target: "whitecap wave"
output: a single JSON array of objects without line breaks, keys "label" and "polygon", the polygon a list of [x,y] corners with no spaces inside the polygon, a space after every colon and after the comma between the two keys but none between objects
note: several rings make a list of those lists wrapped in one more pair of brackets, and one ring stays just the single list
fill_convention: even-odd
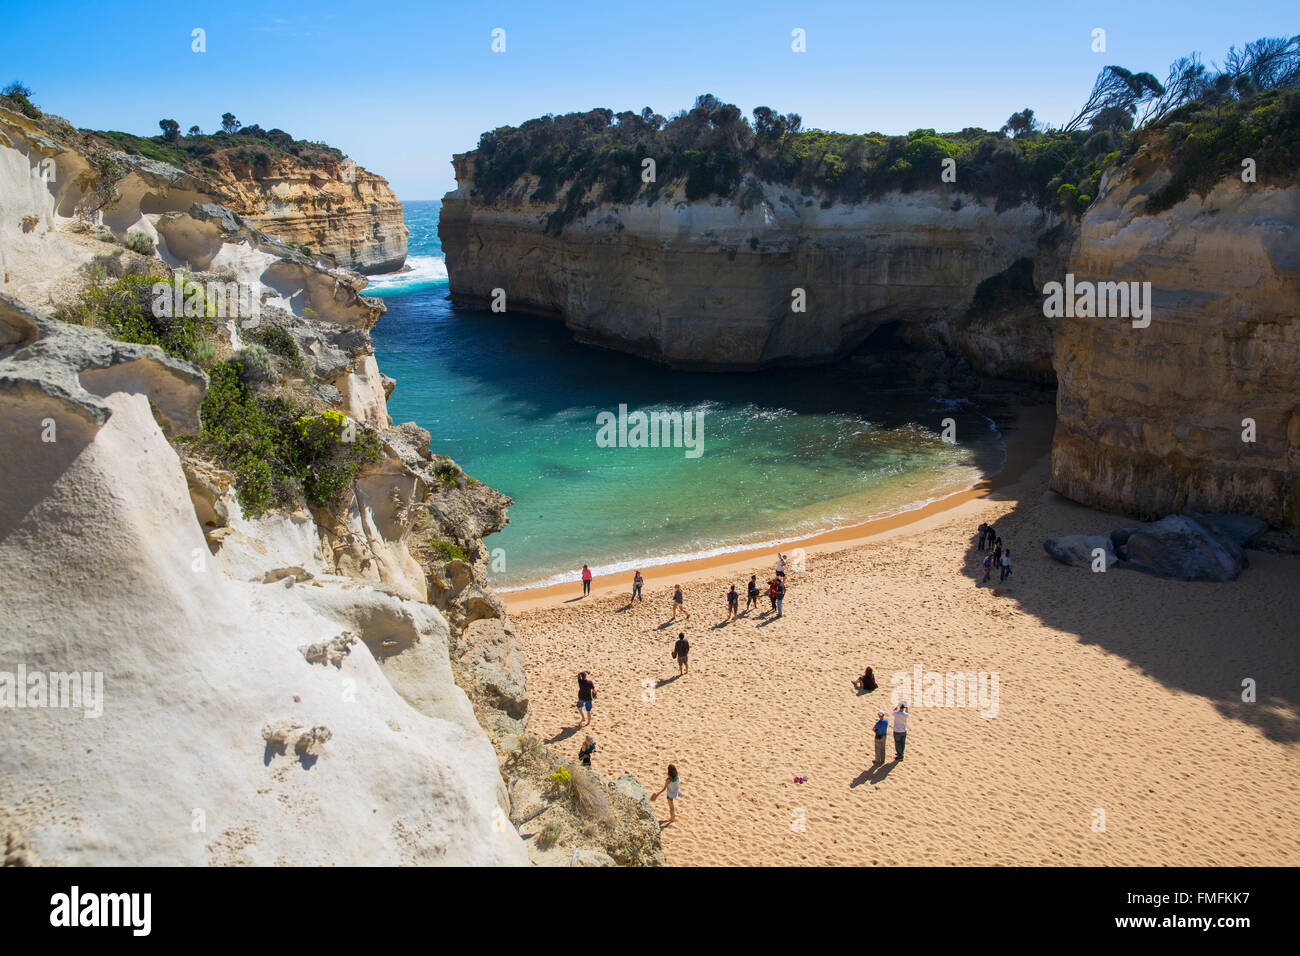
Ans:
[{"label": "whitecap wave", "polygon": [[405,271],[378,275],[368,277],[369,283],[363,291],[365,295],[381,297],[405,294],[447,284],[448,276],[444,257],[439,256],[415,255],[407,258]]}]

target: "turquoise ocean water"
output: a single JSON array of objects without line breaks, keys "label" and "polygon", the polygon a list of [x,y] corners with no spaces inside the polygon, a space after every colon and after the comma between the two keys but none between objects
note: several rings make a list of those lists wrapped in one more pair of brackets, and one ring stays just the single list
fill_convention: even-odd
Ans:
[{"label": "turquoise ocean water", "polygon": [[[572,579],[585,561],[600,575],[630,575],[635,567],[783,541],[913,508],[999,470],[1005,457],[1001,436],[975,407],[870,377],[854,366],[741,373],[682,373],[621,354],[575,344],[559,321],[452,305],[447,299],[446,271],[436,233],[439,202],[406,202],[406,221],[411,230],[407,273],[374,277],[366,293],[383,297],[389,310],[372,331],[379,367],[398,381],[388,406],[395,421],[414,420],[431,432],[433,450],[454,457],[468,473],[514,498],[510,524],[486,543],[499,551],[492,582],[504,589]],[[598,447],[597,414],[617,411],[622,403],[630,410],[704,412],[702,454],[690,459],[683,448]],[[938,436],[945,416],[956,420],[957,445],[945,444]]]}]

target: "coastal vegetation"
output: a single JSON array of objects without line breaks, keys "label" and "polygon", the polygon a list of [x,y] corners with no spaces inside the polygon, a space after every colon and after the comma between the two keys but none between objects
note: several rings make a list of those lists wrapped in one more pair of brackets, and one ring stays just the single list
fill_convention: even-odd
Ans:
[{"label": "coastal vegetation", "polygon": [[[1230,147],[1239,163],[1242,143],[1293,166],[1298,147],[1296,87],[1300,82],[1300,36],[1262,39],[1230,51],[1222,68],[1209,69],[1195,53],[1174,63],[1166,80],[1113,65],[1103,68],[1081,109],[1059,128],[1043,127],[1029,107],[1011,116],[997,132],[971,127],[950,133],[922,127],[901,135],[804,130],[801,115],[759,106],[746,118],[738,107],[705,93],[690,108],[666,118],[650,108],[616,113],[606,108],[536,119],[484,133],[474,153],[474,189],[487,202],[523,185],[532,200],[556,204],[546,228],[553,235],[600,203],[653,202],[664,188],[680,185],[688,201],[718,196],[746,203],[746,177],[793,187],[825,204],[861,202],[892,190],[909,191],[939,183],[945,160],[956,160],[954,188],[1006,202],[1029,200],[1067,214],[1082,213],[1096,195],[1104,171],[1131,158],[1144,145],[1158,140],[1171,150],[1176,178],[1161,201],[1174,201],[1181,190],[1204,188],[1223,172]],[[652,159],[654,179],[642,178]]]}]

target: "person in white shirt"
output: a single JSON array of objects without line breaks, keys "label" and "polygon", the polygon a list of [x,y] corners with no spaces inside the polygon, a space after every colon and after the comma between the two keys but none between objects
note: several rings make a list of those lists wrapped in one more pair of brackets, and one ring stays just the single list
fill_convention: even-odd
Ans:
[{"label": "person in white shirt", "polygon": [[1001,566],[1000,577],[1000,581],[1004,582],[1011,574],[1011,565],[1010,552],[1008,548],[1002,555],[1000,561]]},{"label": "person in white shirt", "polygon": [[785,557],[782,553],[778,552],[778,558],[775,569],[776,575],[779,577],[785,577],[785,569],[786,561]]},{"label": "person in white shirt", "polygon": [[904,755],[909,715],[906,701],[902,701],[892,713],[893,723],[893,732],[897,762],[904,759]]}]

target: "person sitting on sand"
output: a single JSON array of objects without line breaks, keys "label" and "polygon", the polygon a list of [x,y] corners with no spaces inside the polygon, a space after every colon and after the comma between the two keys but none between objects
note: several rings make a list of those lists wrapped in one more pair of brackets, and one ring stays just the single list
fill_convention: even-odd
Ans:
[{"label": "person sitting on sand", "polygon": [[878,686],[874,676],[872,667],[867,667],[864,674],[852,682],[854,687],[865,693],[876,690]]},{"label": "person sitting on sand", "polygon": [[756,607],[760,590],[756,582],[756,574],[752,574],[747,587],[747,600],[746,611],[751,607]]},{"label": "person sitting on sand", "polygon": [[593,738],[588,733],[585,738],[579,753],[579,760],[582,765],[587,767],[591,767],[591,759],[596,749],[596,745]]},{"label": "person sitting on sand", "polygon": [[679,675],[688,674],[689,672],[688,658],[690,647],[684,632],[680,632],[671,655],[677,662],[679,666]]},{"label": "person sitting on sand", "polygon": [[642,591],[644,580],[639,569],[634,574],[632,595],[634,600],[642,601]]},{"label": "person sitting on sand", "polygon": [[666,794],[670,813],[669,823],[674,822],[676,818],[675,809],[675,802],[679,795],[680,780],[675,765],[669,764],[667,770],[667,776],[664,787],[649,798],[653,801],[661,794]]},{"label": "person sitting on sand", "polygon": [[684,608],[684,596],[680,584],[674,586],[674,592],[672,600],[673,606],[673,611],[672,618],[675,619],[679,612],[685,615],[686,619],[689,620],[690,614]]},{"label": "person sitting on sand", "polygon": [[726,595],[728,611],[727,620],[737,619],[739,607],[738,603],[739,599],[739,594],[733,583]]}]

